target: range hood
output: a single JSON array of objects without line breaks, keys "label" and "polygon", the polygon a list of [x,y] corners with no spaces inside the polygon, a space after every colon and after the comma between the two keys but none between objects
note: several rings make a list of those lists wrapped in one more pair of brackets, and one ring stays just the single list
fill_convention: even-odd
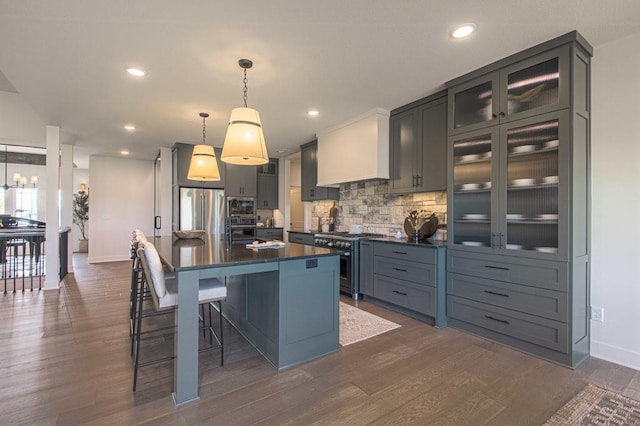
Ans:
[{"label": "range hood", "polygon": [[389,120],[390,114],[387,110],[376,108],[353,119],[318,133],[317,164],[317,186],[337,186],[338,184],[379,178],[384,179],[389,179]]}]

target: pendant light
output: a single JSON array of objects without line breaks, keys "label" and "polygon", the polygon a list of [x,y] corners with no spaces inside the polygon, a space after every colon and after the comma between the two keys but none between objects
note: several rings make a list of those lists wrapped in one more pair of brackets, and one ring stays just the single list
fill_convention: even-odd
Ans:
[{"label": "pendant light", "polygon": [[221,156],[221,160],[227,163],[239,165],[255,165],[266,164],[269,160],[260,119],[258,111],[247,107],[247,69],[251,68],[253,64],[251,60],[245,59],[239,59],[239,66],[244,69],[244,98],[244,107],[236,108],[232,109],[226,133],[222,152]]},{"label": "pendant light", "polygon": [[210,115],[207,113],[200,113],[199,116],[202,117],[202,130],[203,140],[202,144],[196,145],[194,147],[187,176],[187,179],[199,181],[220,181],[220,174],[213,146],[206,145],[206,128],[205,119]]}]

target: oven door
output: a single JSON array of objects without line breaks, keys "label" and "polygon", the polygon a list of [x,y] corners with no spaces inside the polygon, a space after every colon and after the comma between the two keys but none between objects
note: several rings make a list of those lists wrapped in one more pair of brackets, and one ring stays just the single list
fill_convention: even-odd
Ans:
[{"label": "oven door", "polygon": [[240,242],[253,242],[256,238],[256,229],[255,225],[253,226],[231,226],[229,233],[229,239],[231,243]]},{"label": "oven door", "polygon": [[352,286],[352,274],[353,272],[352,257],[350,252],[346,252],[340,256],[340,291],[349,295],[353,295],[354,290]]}]

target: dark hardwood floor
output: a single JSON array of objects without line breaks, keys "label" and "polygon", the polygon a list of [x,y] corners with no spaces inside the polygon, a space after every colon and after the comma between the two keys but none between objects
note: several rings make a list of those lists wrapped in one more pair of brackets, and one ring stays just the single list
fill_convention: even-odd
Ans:
[{"label": "dark hardwood floor", "polygon": [[555,365],[451,328],[438,329],[399,314],[361,301],[358,307],[403,325],[398,329],[344,348],[337,353],[290,370],[278,373],[226,323],[225,367],[219,367],[219,351],[202,353],[200,363],[200,401],[175,409],[171,396],[173,375],[171,363],[141,369],[137,393],[132,393],[132,365],[129,353],[128,313],[130,262],[87,265],[85,255],[75,255],[74,260],[75,274],[68,276],[59,292],[33,292],[0,294],[0,425],[136,424],[175,425],[209,424],[214,425],[305,425],[309,424],[362,425],[367,424],[540,425],[589,382],[640,400],[640,372],[593,358],[574,371]]}]

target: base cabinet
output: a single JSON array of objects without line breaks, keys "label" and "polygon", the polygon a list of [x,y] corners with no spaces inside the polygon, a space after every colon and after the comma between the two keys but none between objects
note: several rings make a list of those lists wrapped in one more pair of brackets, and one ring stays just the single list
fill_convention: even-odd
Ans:
[{"label": "base cabinet", "polygon": [[283,228],[256,228],[256,236],[258,239],[273,240],[283,240]]},{"label": "base cabinet", "polygon": [[445,247],[403,242],[361,241],[360,253],[361,257],[360,273],[360,292],[372,301],[381,303],[386,306],[397,310],[440,327],[446,326],[445,303]]},{"label": "base cabinet", "polygon": [[314,235],[309,233],[289,231],[288,234],[288,241],[291,242],[301,244],[314,246]]}]

